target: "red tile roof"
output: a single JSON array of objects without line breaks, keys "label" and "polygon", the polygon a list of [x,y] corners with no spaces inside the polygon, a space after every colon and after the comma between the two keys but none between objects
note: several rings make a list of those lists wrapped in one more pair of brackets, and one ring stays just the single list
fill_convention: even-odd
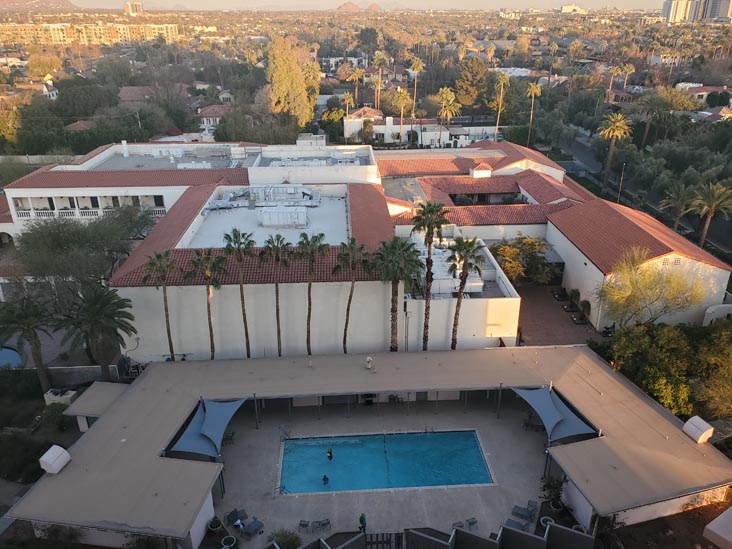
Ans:
[{"label": "red tile roof", "polygon": [[119,171],[53,171],[46,167],[38,170],[6,186],[6,188],[79,188],[102,187],[151,187],[172,186],[189,187],[210,185],[216,183],[223,185],[249,185],[248,172],[246,168],[199,170],[141,170]]},{"label": "red tile roof", "polygon": [[414,206],[412,202],[388,196],[385,196],[385,198],[387,205],[392,204],[396,206],[408,208],[413,208]]},{"label": "red tile roof", "polygon": [[543,165],[557,169],[561,171],[565,171],[563,168],[538,151],[506,141],[496,142],[490,139],[486,139],[471,144],[466,148],[488,150],[498,150],[504,152],[506,156],[502,158],[497,158],[494,163],[494,170],[498,170],[509,166],[522,160],[527,159]]},{"label": "red tile roof", "polygon": [[0,197],[0,223],[11,223],[13,222],[8,201],[7,195],[3,194]]},{"label": "red tile roof", "polygon": [[132,286],[139,285],[144,274],[144,267],[148,257],[155,253],[174,248],[211,196],[217,186],[215,184],[189,187],[157,224],[152,229],[148,235],[132,253],[114,274],[110,282],[111,286]]},{"label": "red tile roof", "polygon": [[116,146],[115,142],[101,146],[97,147],[88,153],[76,159],[68,164],[75,165],[79,165],[83,164],[92,158],[112,147]]},{"label": "red tile roof", "polygon": [[560,182],[555,179],[544,174],[539,173],[532,170],[527,170],[519,174],[518,184],[522,189],[539,203],[549,203],[559,201],[565,199],[569,199],[578,202],[584,202],[583,197],[562,182]]},{"label": "red tile roof", "polygon": [[423,186],[428,185],[450,194],[506,194],[519,192],[518,181],[519,177],[516,175],[504,175],[487,178],[474,178],[470,176],[449,176],[427,177],[419,177],[418,182]]},{"label": "red tile roof", "polygon": [[[502,205],[489,205],[454,207],[447,208],[446,216],[449,222],[459,226],[523,225],[534,224],[545,224],[549,214],[571,207],[571,203],[566,201],[558,204],[524,204]],[[412,214],[407,211],[392,218],[396,225],[412,225]]]},{"label": "red tile roof", "polygon": [[475,159],[458,157],[448,158],[426,158],[423,156],[419,156],[412,159],[400,159],[377,158],[377,163],[382,177],[408,177],[432,175],[466,175],[470,173],[470,169],[482,163]]},{"label": "red tile roof", "polygon": [[448,193],[440,189],[438,186],[432,185],[421,180],[425,178],[418,178],[417,180],[427,201],[442,204],[446,206],[454,206],[454,203]]},{"label": "red tile roof", "polygon": [[549,220],[568,239],[594,264],[605,274],[611,273],[614,266],[626,251],[632,247],[636,246],[648,249],[650,259],[671,253],[675,253],[728,271],[732,270],[730,266],[700,248],[647,214],[627,207],[596,199],[549,215]]},{"label": "red tile roof", "polygon": [[383,188],[379,185],[361,184],[349,184],[348,189],[348,199],[352,236],[359,242],[365,245],[370,251],[374,251],[384,241],[390,240],[394,235],[394,229],[383,192]]},{"label": "red tile roof", "polygon": [[215,104],[202,108],[199,114],[201,117],[220,118],[224,117],[233,109],[233,105],[229,104]]}]

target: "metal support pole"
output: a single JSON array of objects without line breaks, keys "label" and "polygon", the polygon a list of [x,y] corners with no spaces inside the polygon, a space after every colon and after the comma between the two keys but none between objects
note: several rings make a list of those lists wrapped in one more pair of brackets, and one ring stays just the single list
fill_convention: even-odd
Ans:
[{"label": "metal support pole", "polygon": [[380,416],[380,393],[378,393],[376,394],[377,412],[377,416]]},{"label": "metal support pole", "polygon": [[322,419],[321,418],[320,406],[321,400],[321,396],[318,396],[317,399],[317,404],[318,420]]},{"label": "metal support pole", "polygon": [[409,400],[410,394],[411,393],[407,392],[407,397],[406,401],[407,405],[407,415],[410,415],[409,404]]},{"label": "metal support pole", "polygon": [[463,392],[465,396],[464,399],[464,413],[467,413],[468,397],[468,392],[467,390]]},{"label": "metal support pole", "polygon": [[503,384],[501,382],[499,385],[497,403],[497,409],[496,413],[497,419],[500,419],[501,404],[502,396],[502,388]]},{"label": "metal support pole", "polygon": [[351,395],[348,395],[347,398],[347,416],[345,417],[350,417],[350,401]]},{"label": "metal support pole", "polygon": [[438,413],[439,407],[439,391],[436,391],[436,401],[435,399],[436,404],[435,409],[435,413]]},{"label": "metal support pole", "polygon": [[288,414],[291,418],[292,414],[292,398],[288,398]]},{"label": "metal support pole", "polygon": [[258,431],[259,427],[259,417],[258,413],[257,402],[256,393],[254,393],[254,401],[255,421],[256,428]]}]

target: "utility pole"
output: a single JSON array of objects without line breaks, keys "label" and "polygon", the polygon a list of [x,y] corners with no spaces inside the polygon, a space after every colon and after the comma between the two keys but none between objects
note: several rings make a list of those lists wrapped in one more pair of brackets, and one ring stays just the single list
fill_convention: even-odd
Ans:
[{"label": "utility pole", "polygon": [[623,163],[623,167],[622,167],[620,180],[619,185],[618,195],[617,199],[617,203],[620,204],[622,189],[624,175],[624,171],[627,163]]}]

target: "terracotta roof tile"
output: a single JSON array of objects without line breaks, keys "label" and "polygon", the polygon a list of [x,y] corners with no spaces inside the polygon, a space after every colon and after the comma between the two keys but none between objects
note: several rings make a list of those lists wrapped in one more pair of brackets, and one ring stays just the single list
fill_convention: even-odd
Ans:
[{"label": "terracotta roof tile", "polygon": [[54,171],[42,168],[6,186],[6,188],[72,188],[95,187],[149,187],[174,186],[189,187],[210,185],[214,183],[234,185],[249,185],[248,173],[247,168],[199,170],[151,170],[117,171]]},{"label": "terracotta roof tile", "polygon": [[374,251],[384,241],[390,240],[394,235],[394,229],[383,192],[383,188],[379,185],[359,184],[349,184],[348,189],[348,199],[352,235],[357,241],[365,245],[370,251]]},{"label": "terracotta roof tile", "polygon": [[92,158],[103,152],[108,149],[115,146],[115,142],[101,146],[97,147],[88,153],[76,159],[69,163],[71,165],[79,165],[83,164]]},{"label": "terracotta roof tile", "polygon": [[401,159],[378,158],[377,161],[380,173],[382,177],[402,177],[436,175],[466,175],[470,173],[470,170],[479,164],[477,160],[469,158],[433,158],[417,157],[413,159]]},{"label": "terracotta roof tile", "polygon": [[544,174],[539,173],[532,170],[526,170],[518,180],[518,184],[522,189],[539,203],[550,203],[562,200],[566,198],[578,202],[584,202],[584,198],[574,191],[574,189],[555,179]]},{"label": "terracotta roof tile", "polygon": [[494,170],[498,170],[509,166],[525,159],[563,171],[564,169],[539,151],[518,145],[507,141],[495,142],[490,139],[485,139],[471,144],[467,148],[487,150],[500,150],[507,155],[503,158],[497,159],[494,165]]},{"label": "terracotta roof tile", "polygon": [[[458,226],[523,225],[528,224],[543,224],[547,222],[547,215],[571,207],[571,203],[566,201],[558,204],[521,204],[503,205],[455,206],[447,208],[446,218],[452,223]],[[412,214],[408,211],[391,218],[396,225],[412,225]]]},{"label": "terracotta roof tile", "polygon": [[549,220],[594,264],[605,274],[611,273],[614,266],[627,250],[635,246],[647,248],[651,258],[659,257],[673,252],[678,254],[728,271],[732,270],[730,266],[703,250],[657,220],[644,213],[627,207],[598,199],[548,215]]},{"label": "terracotta roof tile", "polygon": [[215,104],[202,108],[199,114],[201,117],[205,117],[220,118],[224,117],[233,109],[233,105],[229,104]]},{"label": "terracotta roof tile", "polygon": [[12,218],[8,201],[7,195],[3,194],[0,194],[0,223],[13,223]]},{"label": "terracotta roof tile", "polygon": [[496,194],[519,193],[518,183],[517,185],[518,177],[515,175],[506,175],[487,178],[474,178],[470,176],[455,176],[421,177],[418,180],[422,186],[428,185],[450,194]]}]

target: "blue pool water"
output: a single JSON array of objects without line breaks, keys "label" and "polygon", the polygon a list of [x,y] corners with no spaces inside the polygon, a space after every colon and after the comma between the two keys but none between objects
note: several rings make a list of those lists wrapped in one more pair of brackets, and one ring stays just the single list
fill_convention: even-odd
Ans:
[{"label": "blue pool water", "polygon": [[[492,479],[474,430],[446,432],[348,436],[296,439],[287,440],[284,445],[280,486],[283,493],[335,492],[339,491],[475,484],[491,484]],[[327,459],[327,449],[333,450],[333,461]],[[330,480],[325,486],[322,479],[325,474]]]},{"label": "blue pool water", "polygon": [[15,350],[11,348],[5,347],[0,347],[0,368],[18,368],[22,365],[22,360],[20,354]]}]

